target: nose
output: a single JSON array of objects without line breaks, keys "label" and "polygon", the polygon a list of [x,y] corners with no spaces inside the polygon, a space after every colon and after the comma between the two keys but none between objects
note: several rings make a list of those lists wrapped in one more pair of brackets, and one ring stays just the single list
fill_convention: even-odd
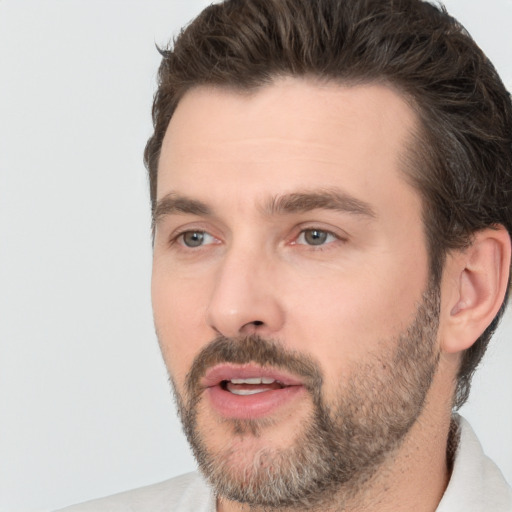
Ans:
[{"label": "nose", "polygon": [[254,251],[233,249],[229,251],[218,268],[216,273],[214,286],[207,313],[207,321],[211,328],[218,334],[228,337],[242,336],[251,334],[274,335],[282,329],[285,319],[284,309],[281,304],[282,298],[279,293],[279,287],[276,281],[277,267],[266,256]]}]

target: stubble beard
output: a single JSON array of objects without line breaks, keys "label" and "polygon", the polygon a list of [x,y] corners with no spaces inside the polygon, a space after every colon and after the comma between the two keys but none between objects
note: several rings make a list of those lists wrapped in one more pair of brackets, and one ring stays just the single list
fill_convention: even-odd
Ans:
[{"label": "stubble beard", "polygon": [[[392,456],[420,415],[439,362],[436,340],[439,316],[439,287],[431,283],[425,293],[412,324],[395,338],[379,343],[385,348],[362,363],[349,369],[350,383],[340,386],[335,403],[325,403],[322,392],[322,371],[309,356],[285,350],[279,342],[253,336],[237,339],[219,337],[206,346],[196,358],[187,377],[185,394],[180,394],[173,382],[173,388],[183,428],[201,471],[213,487],[218,496],[251,506],[251,510],[326,509],[336,500],[336,510],[343,510],[345,502],[353,501],[364,494],[365,487],[386,459]],[[210,429],[216,425],[201,426],[198,412],[202,396],[199,381],[209,367],[222,362],[237,364],[253,363],[292,371],[301,377],[312,400],[312,412],[290,447],[280,449],[275,447],[259,449],[248,458],[246,453],[238,454],[231,448],[215,451],[208,445],[203,428]],[[266,420],[225,420],[231,424],[233,439],[241,439],[245,436],[264,437],[266,428],[272,428]]]}]

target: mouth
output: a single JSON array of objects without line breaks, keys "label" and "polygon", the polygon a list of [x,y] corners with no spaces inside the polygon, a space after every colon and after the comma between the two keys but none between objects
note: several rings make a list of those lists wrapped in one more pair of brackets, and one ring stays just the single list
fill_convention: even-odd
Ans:
[{"label": "mouth", "polygon": [[234,378],[230,380],[223,380],[220,384],[221,388],[236,395],[245,396],[272,391],[270,390],[282,389],[286,386],[280,382],[271,378],[263,377],[256,377],[252,378]]},{"label": "mouth", "polygon": [[303,383],[296,377],[278,369],[262,367],[254,364],[239,365],[221,364],[210,369],[200,383],[205,393],[208,403],[216,413],[225,418],[240,419],[254,419],[271,415],[290,404],[298,395],[305,391]]}]

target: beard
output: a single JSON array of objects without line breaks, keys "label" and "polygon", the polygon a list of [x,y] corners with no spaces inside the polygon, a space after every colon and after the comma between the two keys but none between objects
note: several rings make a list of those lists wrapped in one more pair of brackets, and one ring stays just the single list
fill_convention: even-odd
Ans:
[{"label": "beard", "polygon": [[[344,383],[338,387],[336,397],[327,403],[322,393],[323,377],[320,366],[310,356],[285,349],[279,342],[254,335],[237,339],[217,337],[198,354],[186,378],[185,389],[182,395],[171,379],[181,421],[201,471],[213,487],[218,496],[263,509],[326,509],[329,502],[336,498],[338,509],[342,511],[344,503],[364,493],[364,488],[386,459],[396,451],[422,412],[439,360],[436,340],[439,317],[439,287],[432,283],[424,294],[412,323],[397,336],[379,341],[379,353],[369,354],[367,360],[348,367]],[[223,420],[232,428],[232,438],[226,440],[224,448],[214,450],[207,441],[207,433],[215,429],[216,424],[200,425],[200,409],[203,391],[199,383],[209,368],[220,363],[246,364],[251,362],[261,366],[283,369],[300,377],[312,401],[312,411],[298,430],[289,433],[296,439],[286,448],[272,447],[239,453],[229,441],[250,436],[264,440],[264,430],[272,428],[271,419]]]}]

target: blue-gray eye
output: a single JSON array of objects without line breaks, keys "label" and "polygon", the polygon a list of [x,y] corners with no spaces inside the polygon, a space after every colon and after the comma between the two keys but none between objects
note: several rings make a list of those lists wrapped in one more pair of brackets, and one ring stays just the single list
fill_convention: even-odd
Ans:
[{"label": "blue-gray eye", "polygon": [[334,241],[336,238],[333,234],[327,231],[322,230],[312,228],[314,229],[306,229],[301,232],[296,243],[305,245],[316,246],[324,245],[325,243]]},{"label": "blue-gray eye", "polygon": [[182,234],[182,239],[185,246],[194,248],[203,245],[205,238],[205,233],[201,231],[189,231]]}]

